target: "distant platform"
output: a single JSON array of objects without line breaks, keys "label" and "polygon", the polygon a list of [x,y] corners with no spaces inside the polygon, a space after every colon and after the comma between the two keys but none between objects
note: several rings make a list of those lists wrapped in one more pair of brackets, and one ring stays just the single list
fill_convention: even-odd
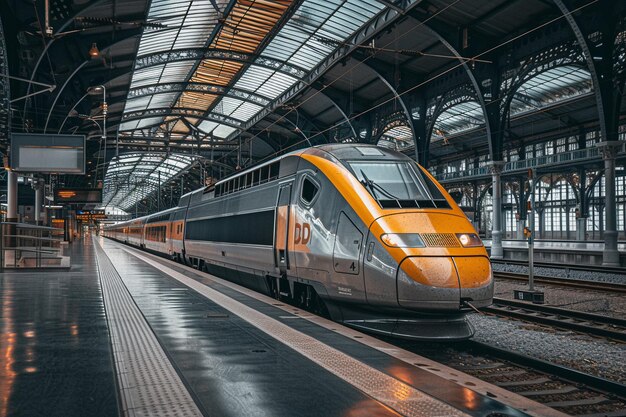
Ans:
[{"label": "distant platform", "polygon": [[[604,242],[567,241],[561,240],[536,240],[534,246],[535,261],[540,262],[562,264],[587,265],[602,265],[602,260],[604,248]],[[528,245],[526,240],[503,240],[504,260],[528,261]],[[620,253],[620,262],[622,266],[626,266],[626,243],[618,243],[618,250]],[[484,239],[483,241],[489,253],[491,250],[491,239]]]},{"label": "distant platform", "polygon": [[109,240],[100,238],[72,244],[74,266],[69,273],[12,272],[0,274],[3,302],[2,372],[11,371],[5,376],[6,415],[88,416],[243,416],[471,416],[496,415],[519,416],[560,416],[556,411],[425,358],[229,282]]}]

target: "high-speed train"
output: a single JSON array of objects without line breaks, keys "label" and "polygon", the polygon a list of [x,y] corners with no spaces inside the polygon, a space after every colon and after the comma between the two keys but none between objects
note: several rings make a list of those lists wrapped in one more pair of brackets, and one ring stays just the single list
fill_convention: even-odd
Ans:
[{"label": "high-speed train", "polygon": [[474,334],[465,316],[470,306],[480,307],[492,304],[493,284],[491,265],[486,251],[474,228],[450,196],[427,171],[403,154],[380,147],[356,144],[333,144],[299,150],[252,168],[241,171],[210,186],[182,196],[177,207],[151,215],[106,227],[103,235],[122,242],[155,252],[277,298],[287,300],[359,329],[398,337],[431,340],[466,339]]}]

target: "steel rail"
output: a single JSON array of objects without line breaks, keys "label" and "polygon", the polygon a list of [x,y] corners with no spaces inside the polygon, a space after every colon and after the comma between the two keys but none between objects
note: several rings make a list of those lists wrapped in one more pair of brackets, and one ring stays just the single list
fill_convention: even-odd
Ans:
[{"label": "steel rail", "polygon": [[537,323],[603,337],[626,342],[626,320],[551,306],[532,304],[524,302],[506,299],[494,298],[494,305],[482,308],[481,311],[499,316],[510,317],[533,323]]},{"label": "steel rail", "polygon": [[[589,265],[579,265],[565,264],[541,262],[534,262],[535,267],[540,267],[556,269],[562,269],[570,271],[583,271],[607,273],[611,273],[626,274],[626,268],[622,267],[610,267],[598,265],[599,266]],[[528,266],[528,262],[519,260],[497,259],[491,259],[492,263],[524,266]]]},{"label": "steel rail", "polygon": [[548,374],[556,376],[570,382],[583,385],[606,394],[609,394],[622,400],[626,400],[626,385],[564,366],[526,355],[472,340],[463,343],[464,350],[468,350],[471,352],[477,352],[482,355],[492,356],[512,363],[520,366],[530,368]]},{"label": "steel rail", "polygon": [[[534,279],[536,283],[555,285],[565,287],[570,287],[580,289],[588,289],[598,291],[606,291],[616,293],[626,293],[626,285],[622,284],[602,282],[600,281],[588,281],[569,278],[538,276]],[[494,278],[528,282],[528,275],[520,273],[502,272],[494,271]]]}]

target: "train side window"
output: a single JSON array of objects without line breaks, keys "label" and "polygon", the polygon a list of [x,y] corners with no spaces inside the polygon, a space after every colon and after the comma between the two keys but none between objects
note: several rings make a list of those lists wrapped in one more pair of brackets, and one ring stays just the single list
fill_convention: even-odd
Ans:
[{"label": "train side window", "polygon": [[271,164],[269,168],[270,172],[269,175],[269,179],[270,181],[278,178],[279,174],[279,164],[277,163],[273,163],[275,164]]},{"label": "train side window", "polygon": [[301,199],[306,205],[310,205],[314,200],[317,195],[319,190],[319,186],[308,177],[305,176],[302,184],[301,193]]}]

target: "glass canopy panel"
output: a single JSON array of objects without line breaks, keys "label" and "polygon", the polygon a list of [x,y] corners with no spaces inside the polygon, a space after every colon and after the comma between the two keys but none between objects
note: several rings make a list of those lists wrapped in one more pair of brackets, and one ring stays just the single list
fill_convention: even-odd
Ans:
[{"label": "glass canopy panel", "polygon": [[[120,125],[120,131],[129,131],[133,130],[138,129],[145,126],[151,126],[157,124],[162,120],[158,117],[153,117],[139,120],[124,122]],[[127,135],[120,135],[120,138],[126,139],[130,137]]]},{"label": "glass canopy panel", "polygon": [[478,102],[471,101],[455,105],[444,111],[438,117],[434,124],[433,132],[431,140],[446,140],[447,136],[485,125],[484,115],[482,108]]},{"label": "glass canopy panel", "polygon": [[142,119],[138,121],[136,129],[142,129],[147,127],[156,126],[161,122],[160,118],[148,118],[146,119]]},{"label": "glass canopy panel", "polygon": [[244,121],[248,121],[250,119],[256,114],[263,109],[263,107],[249,102],[244,102],[233,112],[231,113],[230,117],[240,120]]},{"label": "glass canopy panel", "polygon": [[[257,63],[265,57],[273,58],[310,71],[318,65],[338,47],[340,43],[345,41],[364,24],[386,7],[377,0],[329,0],[321,2],[314,0],[304,0],[294,14],[263,50]],[[274,99],[278,97],[297,82],[294,77],[267,69],[262,69],[255,65],[250,65],[234,86],[241,89]],[[251,115],[247,110],[240,115],[246,122],[259,113],[260,109]],[[214,111],[219,112],[219,102]],[[224,97],[220,102],[228,99]]]},{"label": "glass canopy panel", "polygon": [[230,116],[240,105],[244,103],[244,101],[229,97],[225,97],[215,106],[214,113]]},{"label": "glass canopy panel", "polygon": [[237,130],[236,128],[224,125],[219,125],[213,130],[213,134],[218,137],[221,138],[226,138],[230,135]]},{"label": "glass canopy panel", "polygon": [[286,74],[282,73],[275,72],[256,92],[257,94],[275,99],[283,93],[289,88],[297,82],[297,79]]},{"label": "glass canopy panel", "polygon": [[[204,1],[200,0],[153,0],[150,4],[147,21],[164,24],[165,28],[144,28],[137,54],[138,58],[150,54],[169,52],[174,49],[197,48],[204,47],[210,35],[214,30],[221,14],[229,0]],[[182,62],[172,62],[162,65],[140,69],[134,72],[131,82],[131,88],[163,83],[182,82],[188,79],[190,73],[196,65],[192,60]],[[148,102],[147,107],[171,107],[180,95],[176,94],[161,95],[158,100],[152,100]],[[125,106],[124,114],[135,110],[143,104],[132,104],[132,100],[128,100],[132,107]],[[120,126],[120,130],[124,130],[128,125],[124,123]]]},{"label": "glass canopy panel", "polygon": [[216,127],[219,125],[217,122],[209,121],[204,121],[199,124],[198,128],[204,132],[209,133]]},{"label": "glass canopy panel", "polygon": [[192,155],[188,155],[157,153],[127,153],[119,156],[110,161],[105,178],[103,202],[105,206],[114,206],[123,209],[127,209],[135,204],[138,200],[148,197],[158,189],[159,185],[168,182],[174,177],[189,169],[199,157]]},{"label": "glass canopy panel", "polygon": [[548,105],[589,93],[592,91],[592,84],[590,74],[587,70],[574,66],[564,66],[551,69],[539,74],[522,84],[515,93],[514,98],[511,103],[511,115],[514,115],[543,108]]}]

